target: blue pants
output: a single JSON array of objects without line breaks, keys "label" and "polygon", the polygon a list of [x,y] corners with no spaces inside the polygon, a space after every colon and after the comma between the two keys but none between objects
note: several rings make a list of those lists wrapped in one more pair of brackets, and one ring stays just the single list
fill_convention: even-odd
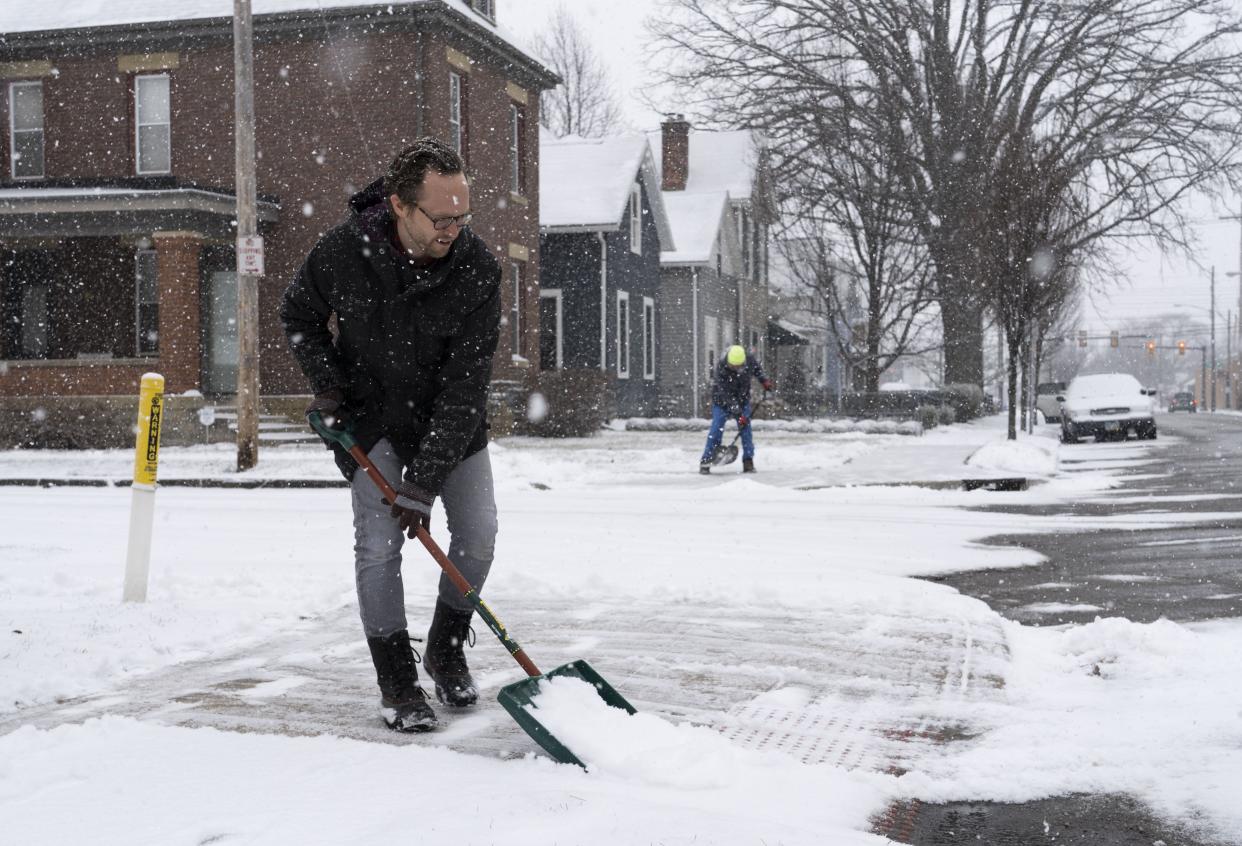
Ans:
[{"label": "blue pants", "polygon": [[[402,548],[406,539],[388,505],[383,505],[381,492],[361,468],[353,476],[352,494],[355,534],[355,571],[360,614],[366,637],[383,637],[407,628],[402,573]],[[438,498],[444,509],[451,540],[447,555],[476,590],[481,592],[492,565],[497,518],[489,453],[485,448],[466,459],[450,473]],[[385,438],[370,451],[369,457],[390,482],[401,479],[403,464]],[[444,573],[440,574],[438,597],[451,607],[461,611],[474,609]],[[412,564],[415,573],[426,577],[439,570],[417,542],[411,542],[419,549]]]},{"label": "blue pants", "polygon": [[[726,421],[731,416],[721,405],[712,404],[712,421],[704,451],[701,461],[705,463],[711,461],[716,450],[720,446]],[[751,425],[741,428],[741,438],[743,449],[743,459],[753,459],[755,450]],[[742,414],[749,418],[751,411],[751,406],[748,401],[744,406]]]}]

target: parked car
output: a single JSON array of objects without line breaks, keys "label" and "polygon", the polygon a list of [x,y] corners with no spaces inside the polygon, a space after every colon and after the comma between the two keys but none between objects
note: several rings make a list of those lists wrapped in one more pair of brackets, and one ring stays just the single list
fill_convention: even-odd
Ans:
[{"label": "parked car", "polygon": [[1043,415],[1046,423],[1057,423],[1061,421],[1061,404],[1058,398],[1066,391],[1066,382],[1047,382],[1038,384],[1036,390],[1036,407]]},{"label": "parked car", "polygon": [[1169,403],[1168,410],[1170,413],[1178,411],[1186,411],[1190,413],[1197,413],[1197,403],[1192,393],[1188,392],[1179,392],[1174,394]]},{"label": "parked car", "polygon": [[1124,439],[1132,431],[1139,439],[1156,439],[1157,429],[1154,417],[1154,389],[1147,391],[1133,375],[1118,373],[1082,375],[1072,380],[1061,399],[1062,421],[1062,443],[1077,443],[1080,437],[1093,436],[1098,440],[1113,437]]}]

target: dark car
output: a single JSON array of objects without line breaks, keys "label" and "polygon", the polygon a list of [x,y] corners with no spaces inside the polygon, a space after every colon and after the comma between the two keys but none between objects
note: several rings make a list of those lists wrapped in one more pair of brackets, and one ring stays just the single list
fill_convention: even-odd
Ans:
[{"label": "dark car", "polygon": [[1197,413],[1197,403],[1192,393],[1188,392],[1178,392],[1173,395],[1168,406],[1168,410],[1170,413],[1178,411],[1186,411],[1190,413]]}]

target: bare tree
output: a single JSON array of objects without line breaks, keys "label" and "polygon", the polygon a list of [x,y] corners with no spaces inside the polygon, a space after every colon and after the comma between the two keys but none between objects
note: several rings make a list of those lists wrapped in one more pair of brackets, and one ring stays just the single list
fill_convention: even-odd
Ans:
[{"label": "bare tree", "polygon": [[856,387],[869,392],[877,391],[881,375],[900,358],[927,352],[921,332],[933,303],[931,277],[914,226],[906,213],[902,187],[882,149],[877,156],[862,109],[852,114],[836,115],[821,112],[809,116],[812,121],[843,117],[833,132],[842,142],[826,155],[806,155],[803,169],[786,174],[778,184],[790,236],[779,244],[796,287],[820,300],[830,327],[849,327],[847,332],[833,332],[840,357],[861,377]]},{"label": "bare tree", "polygon": [[562,79],[558,86],[542,93],[540,106],[541,124],[558,138],[571,134],[586,137],[600,137],[616,131],[621,123],[621,110],[606,69],[572,14],[562,3],[555,10],[549,29],[535,37],[531,49]]},{"label": "bare tree", "polygon": [[675,11],[652,25],[664,57],[665,79],[679,89],[689,111],[720,121],[764,128],[772,138],[778,173],[799,170],[807,156],[840,149],[835,120],[807,120],[806,103],[826,112],[854,109],[861,100],[870,103],[876,150],[886,143],[901,166],[909,211],[933,264],[943,325],[947,381],[979,384],[982,379],[982,313],[995,291],[989,276],[996,268],[982,246],[990,242],[989,198],[995,196],[1007,148],[1026,138],[1047,138],[1040,164],[1047,174],[1072,175],[1081,191],[1075,219],[1065,227],[1078,235],[1059,246],[1066,257],[1103,238],[1150,236],[1167,247],[1188,245],[1182,201],[1190,192],[1215,193],[1242,174],[1242,125],[1236,118],[1236,92],[1242,88],[1242,59],[1237,51],[1238,15],[1229,0],[733,0],[674,0]]}]

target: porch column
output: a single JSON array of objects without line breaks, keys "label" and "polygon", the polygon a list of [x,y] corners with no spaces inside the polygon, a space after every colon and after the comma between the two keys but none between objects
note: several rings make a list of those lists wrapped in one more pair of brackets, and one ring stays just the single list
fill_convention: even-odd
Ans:
[{"label": "porch column", "polygon": [[200,255],[203,243],[202,237],[194,232],[170,231],[153,234],[157,259],[157,276],[159,303],[159,367],[165,379],[167,393],[179,393],[191,389],[201,389],[200,274]]}]

